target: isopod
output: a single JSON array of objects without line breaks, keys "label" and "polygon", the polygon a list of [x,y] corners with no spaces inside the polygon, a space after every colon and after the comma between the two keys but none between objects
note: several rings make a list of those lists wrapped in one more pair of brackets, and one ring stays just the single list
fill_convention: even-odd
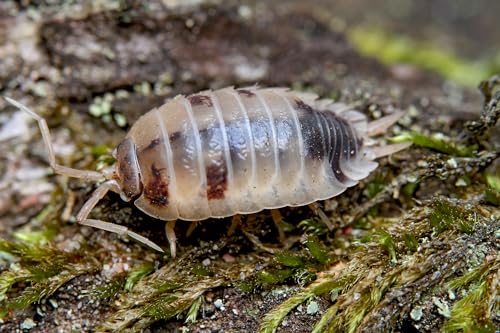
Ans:
[{"label": "isopod", "polygon": [[283,88],[264,88],[252,87],[236,89],[230,87],[222,89],[205,91],[185,97],[180,95],[153,109],[138,119],[113,153],[117,164],[103,172],[74,169],[57,164],[48,127],[44,119],[17,101],[5,97],[8,102],[28,113],[37,120],[48,154],[50,165],[56,174],[95,181],[103,181],[84,204],[77,216],[78,223],[128,236],[159,251],[163,251],[158,245],[120,225],[87,218],[93,208],[109,190],[118,193],[124,201],[132,201],[141,210],[152,217],[167,221],[166,228],[172,257],[176,251],[174,225],[177,219],[192,221],[254,213],[266,209],[274,209],[286,206],[300,206],[336,196],[370,174],[378,165],[374,160],[406,148],[406,143],[381,146],[372,137],[383,133],[403,115],[401,111],[368,123],[365,115],[344,104],[327,99],[319,99],[315,94],[298,92]]}]

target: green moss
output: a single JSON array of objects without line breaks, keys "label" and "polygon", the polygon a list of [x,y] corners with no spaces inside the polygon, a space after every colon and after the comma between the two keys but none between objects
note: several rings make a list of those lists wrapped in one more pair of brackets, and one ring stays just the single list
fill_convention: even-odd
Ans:
[{"label": "green moss", "polygon": [[309,236],[306,241],[305,244],[313,258],[319,262],[320,263],[324,264],[330,261],[330,256],[328,251],[326,247],[320,243],[318,238],[314,236]]},{"label": "green moss", "polygon": [[396,249],[394,241],[391,235],[385,231],[383,230],[382,230],[377,233],[379,241],[379,244],[386,250],[389,255],[390,259],[393,263],[397,262],[396,251]]},{"label": "green moss", "polygon": [[380,303],[384,294],[390,287],[394,285],[399,276],[399,272],[394,273],[386,275],[378,285],[372,287],[370,292],[363,295],[360,302],[355,304],[351,313],[347,315],[348,321],[347,319],[348,332],[354,332],[360,323],[366,313]]},{"label": "green moss", "polygon": [[474,151],[478,149],[477,145],[465,146],[447,139],[443,138],[439,136],[430,136],[419,133],[413,132],[408,133],[404,133],[395,137],[391,138],[391,141],[396,143],[412,141],[416,145],[420,147],[432,149],[442,153],[448,154],[453,156],[462,157],[468,157],[473,156]]},{"label": "green moss", "polygon": [[124,288],[126,291],[130,291],[133,287],[139,280],[145,276],[146,276],[154,271],[154,264],[150,262],[147,262],[137,267],[132,269],[128,274],[125,283]]},{"label": "green moss", "polygon": [[458,230],[462,232],[469,233],[473,231],[475,220],[472,213],[466,211],[461,207],[453,205],[445,200],[436,200],[432,206],[432,209],[429,215],[429,219],[430,223],[439,233],[448,230]]},{"label": "green moss", "polygon": [[292,276],[294,272],[290,269],[274,269],[272,270],[266,270],[259,272],[258,277],[261,283],[269,285],[273,285],[281,283]]},{"label": "green moss", "polygon": [[496,175],[497,174],[486,173],[485,177],[486,179],[486,183],[493,189],[499,192],[500,192],[500,176]]},{"label": "green moss", "polygon": [[464,298],[457,302],[456,302],[451,311],[450,318],[443,327],[443,332],[457,332],[461,331],[466,332],[495,332],[495,326],[486,315],[488,303],[485,303],[485,299],[488,292],[488,285],[484,280],[481,284],[473,286],[472,288]]},{"label": "green moss", "polygon": [[193,273],[198,276],[204,277],[213,275],[213,273],[209,268],[205,266],[200,263],[193,265],[192,270]]},{"label": "green moss", "polygon": [[34,231],[29,228],[18,230],[13,233],[13,236],[18,240],[30,243],[34,243],[36,244],[41,243],[41,244],[50,242],[57,234],[57,227],[49,227],[42,230]]},{"label": "green moss", "polygon": [[387,183],[387,181],[381,174],[377,174],[375,178],[371,182],[367,184],[363,192],[368,199],[373,198],[377,194],[384,189]]},{"label": "green moss", "polygon": [[[95,271],[100,265],[90,257],[81,257],[78,253],[74,252],[66,253],[57,249],[50,244],[40,244],[29,242],[11,242],[0,239],[0,251],[5,252],[13,256],[17,262],[15,265],[11,265],[9,270],[4,271],[0,275],[0,312],[7,314],[10,310],[21,310],[32,304],[50,296],[60,287],[72,279],[80,275]],[[28,285],[15,296],[9,298],[9,292],[17,283],[23,283]]]},{"label": "green moss", "polygon": [[403,235],[405,245],[410,251],[415,252],[418,248],[418,240],[416,236],[412,233],[408,232]]},{"label": "green moss", "polygon": [[96,287],[89,292],[90,295],[99,299],[110,299],[116,297],[120,292],[124,290],[125,285],[126,281],[126,274],[119,274],[111,279],[111,280],[103,285]]},{"label": "green moss", "polygon": [[469,332],[495,332],[495,327],[491,320],[491,313],[497,311],[500,305],[497,298],[498,278],[498,270],[500,267],[500,257],[486,261],[481,265],[464,274],[453,279],[446,284],[447,287],[453,290],[469,288],[463,298],[455,303],[451,310],[450,318],[443,327],[443,332],[456,332],[460,331]]},{"label": "green moss", "polygon": [[499,192],[496,190],[487,188],[485,192],[485,201],[495,206],[500,206],[500,192]]},{"label": "green moss", "polygon": [[109,146],[105,144],[103,144],[96,146],[92,147],[90,151],[94,158],[98,158],[104,155],[109,155],[111,151],[110,147]]},{"label": "green moss", "polygon": [[193,323],[196,321],[198,312],[203,302],[203,297],[199,296],[191,305],[187,313],[185,320],[186,323]]},{"label": "green moss", "polygon": [[300,256],[286,252],[281,252],[276,255],[276,260],[283,265],[287,267],[303,267],[304,265],[303,259]]},{"label": "green moss", "polygon": [[310,218],[302,220],[298,225],[299,228],[305,233],[311,235],[320,236],[325,234],[329,231],[327,227],[320,219],[313,217],[314,218]]},{"label": "green moss", "polygon": [[[211,278],[200,278],[187,274],[179,277],[178,272],[171,271],[172,265],[165,265],[167,266],[141,280],[129,293],[121,295],[120,302],[120,308],[102,324],[102,326],[97,328],[98,331],[109,331],[118,332],[126,330],[134,332],[143,330],[155,322],[161,319],[169,319],[187,312],[187,318],[194,319],[201,303],[202,294],[209,289],[221,286],[226,280],[222,278],[217,279]],[[157,281],[156,286],[162,285],[159,281],[166,277],[162,275],[168,271],[171,279],[160,288],[151,288],[152,282]]]},{"label": "green moss", "polygon": [[343,289],[351,282],[353,278],[352,276],[341,279],[331,276],[326,276],[316,281],[299,293],[289,298],[274,309],[265,316],[262,321],[259,329],[259,333],[271,333],[275,331],[287,314],[297,306],[305,302],[315,296],[319,296],[328,293],[332,290]]},{"label": "green moss", "polygon": [[498,68],[494,61],[487,60],[480,62],[472,62],[461,58],[439,46],[428,43],[415,41],[407,37],[399,36],[369,27],[356,27],[348,32],[348,38],[361,53],[375,57],[385,64],[397,64],[404,63],[416,65],[416,66],[434,71],[445,77],[464,85],[471,86],[476,86],[478,82],[487,77],[496,73]]},{"label": "green moss", "polygon": [[476,281],[483,281],[486,275],[490,273],[494,270],[498,268],[499,264],[499,258],[495,259],[497,260],[492,261],[488,261],[466,273],[451,280],[447,282],[446,287],[452,289],[457,289],[466,287],[470,284]]}]

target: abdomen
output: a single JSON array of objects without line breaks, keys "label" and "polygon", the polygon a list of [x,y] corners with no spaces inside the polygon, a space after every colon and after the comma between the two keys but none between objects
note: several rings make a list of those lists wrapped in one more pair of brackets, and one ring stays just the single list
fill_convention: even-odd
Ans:
[{"label": "abdomen", "polygon": [[295,92],[279,88],[260,89],[256,88],[239,89],[227,88],[214,91],[207,91],[186,97],[179,96],[140,118],[132,128],[128,135],[136,144],[143,188],[143,192],[134,204],[148,214],[164,220],[201,220],[211,217],[224,217],[239,213],[244,214],[286,206],[300,206],[314,201],[333,197],[369,174],[377,165],[363,145],[363,130],[366,126],[366,118],[361,114],[328,100],[317,100],[315,95]]}]

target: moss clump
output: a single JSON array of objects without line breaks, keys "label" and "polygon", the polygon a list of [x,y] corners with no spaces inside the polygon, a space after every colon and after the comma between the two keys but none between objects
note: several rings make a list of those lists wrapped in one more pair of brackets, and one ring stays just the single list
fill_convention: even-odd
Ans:
[{"label": "moss clump", "polygon": [[307,240],[306,240],[305,244],[313,258],[317,261],[322,264],[325,264],[331,260],[331,257],[326,247],[320,243],[319,239],[315,236],[308,236]]},{"label": "moss clump", "polygon": [[487,261],[469,272],[450,281],[447,285],[450,289],[454,290],[461,289],[466,293],[464,297],[452,306],[450,317],[443,326],[443,332],[496,332],[496,326],[491,319],[496,315],[500,309],[500,302],[498,298],[498,285],[500,278],[498,271],[500,267],[500,257],[497,256],[495,259]]},{"label": "moss clump", "polygon": [[360,26],[349,31],[348,37],[358,50],[362,53],[376,57],[384,63],[389,64],[407,63],[416,65],[416,66],[434,71],[442,75],[463,85],[474,86],[485,77],[492,75],[498,70],[493,61],[486,60],[481,62],[472,62],[462,59],[450,52],[440,47],[427,43],[414,41],[406,37],[398,36],[379,30]]},{"label": "moss clump", "polygon": [[412,132],[410,133],[405,133],[392,138],[390,140],[397,143],[402,142],[411,141],[416,145],[420,147],[432,149],[442,153],[448,154],[453,156],[464,157],[468,157],[473,156],[474,151],[478,149],[477,145],[473,145],[467,146],[460,144],[444,138],[440,136],[431,136],[422,134],[420,133]]},{"label": "moss clump", "polygon": [[396,248],[394,240],[391,235],[387,232],[383,230],[382,230],[377,233],[379,244],[386,250],[389,255],[391,262],[395,262],[397,261]]},{"label": "moss clump", "polygon": [[100,299],[110,299],[116,297],[124,288],[126,280],[126,274],[118,274],[112,278],[109,282],[105,283],[104,285],[98,286],[88,292],[88,295]]},{"label": "moss clump", "polygon": [[474,214],[465,210],[461,207],[452,204],[445,200],[438,200],[433,203],[429,217],[430,224],[439,232],[442,232],[448,230],[458,230],[462,232],[469,233],[473,231],[475,221]]},{"label": "moss clump", "polygon": [[[91,257],[82,257],[79,252],[63,252],[49,244],[39,244],[27,242],[12,242],[0,239],[0,251],[9,254],[15,263],[11,263],[10,268],[4,271],[0,274],[0,314],[3,318],[10,312],[16,310],[22,310],[32,304],[48,297],[56,291],[63,285],[72,279],[80,275],[96,271],[100,266],[98,262]],[[22,283],[28,285],[19,292],[16,296],[10,296],[9,293],[16,285]]]},{"label": "moss clump", "polygon": [[488,173],[485,175],[487,185],[498,192],[500,192],[500,176],[494,174]]},{"label": "moss clump", "polygon": [[337,289],[342,290],[354,280],[353,276],[349,277],[345,277],[341,279],[337,279],[333,276],[327,275],[314,282],[302,291],[289,298],[266,315],[262,321],[259,329],[259,333],[268,333],[275,332],[277,328],[289,312],[299,305],[305,302],[315,296],[323,295]]}]

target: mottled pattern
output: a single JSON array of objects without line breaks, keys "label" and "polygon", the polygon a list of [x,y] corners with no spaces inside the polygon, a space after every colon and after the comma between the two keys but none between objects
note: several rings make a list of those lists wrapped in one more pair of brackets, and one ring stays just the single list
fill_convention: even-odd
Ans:
[{"label": "mottled pattern", "polygon": [[147,198],[151,205],[158,206],[166,206],[168,203],[168,182],[165,176],[164,169],[156,168],[153,162],[151,166],[151,172],[153,176],[152,180],[145,185],[143,194],[145,198]]},{"label": "mottled pattern", "polygon": [[200,220],[212,217],[221,217],[255,212],[263,209],[302,205],[337,195],[369,174],[376,166],[373,154],[362,144],[366,129],[366,118],[358,112],[328,100],[319,100],[312,94],[295,92],[282,88],[261,89],[252,87],[241,89],[226,88],[214,91],[206,91],[186,97],[178,96],[157,109],[152,110],[138,120],[126,138],[135,142],[140,175],[145,188],[134,204],[152,216],[166,220],[182,219],[189,220]]},{"label": "mottled pattern", "polygon": [[209,96],[203,95],[192,95],[188,97],[189,102],[194,106],[200,105],[203,104],[209,107],[213,106],[212,102]]}]

